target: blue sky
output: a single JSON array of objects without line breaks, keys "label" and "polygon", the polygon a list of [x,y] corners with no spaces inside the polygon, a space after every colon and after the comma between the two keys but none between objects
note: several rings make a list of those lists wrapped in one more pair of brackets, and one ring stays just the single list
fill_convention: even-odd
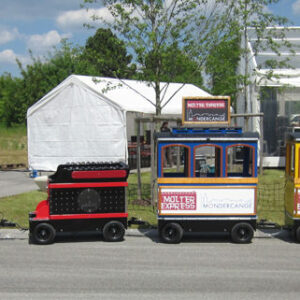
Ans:
[{"label": "blue sky", "polygon": [[[0,12],[0,75],[5,72],[9,72],[15,76],[19,75],[16,59],[17,58],[25,65],[31,62],[28,50],[32,50],[34,56],[44,57],[54,46],[59,46],[60,42],[62,38],[67,38],[75,45],[84,45],[85,41],[89,36],[93,35],[94,31],[84,28],[83,23],[91,22],[90,15],[94,13],[100,13],[108,18],[108,14],[105,8],[95,7],[95,10],[88,12],[79,6],[84,0],[0,0],[1,9]],[[268,9],[275,14],[287,17],[292,21],[295,26],[300,26],[300,0],[281,0],[278,4],[270,6]]]}]

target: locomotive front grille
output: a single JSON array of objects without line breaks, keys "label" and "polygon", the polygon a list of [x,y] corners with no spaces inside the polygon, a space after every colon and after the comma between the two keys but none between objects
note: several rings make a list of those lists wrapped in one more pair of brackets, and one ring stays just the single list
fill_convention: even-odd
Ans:
[{"label": "locomotive front grille", "polygon": [[73,188],[67,189],[63,188],[59,189],[59,188],[49,190],[49,199],[50,215],[71,214],[80,214],[103,213],[110,213],[125,212],[126,208],[125,193],[125,187],[102,187],[100,188]]}]

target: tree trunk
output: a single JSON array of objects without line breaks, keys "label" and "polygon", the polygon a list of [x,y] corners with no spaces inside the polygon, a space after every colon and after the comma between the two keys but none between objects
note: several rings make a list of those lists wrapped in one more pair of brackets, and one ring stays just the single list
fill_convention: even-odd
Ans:
[{"label": "tree trunk", "polygon": [[160,116],[161,114],[161,108],[160,91],[160,83],[161,82],[157,81],[155,83],[155,88],[156,104],[156,116]]},{"label": "tree trunk", "polygon": [[[244,43],[245,59],[244,78],[244,88],[243,86],[244,92],[244,113],[247,114],[248,112],[248,71],[249,65],[248,58],[249,60],[248,47],[248,36],[247,23],[248,19],[246,14],[245,13],[244,22]],[[247,117],[245,117],[244,122],[244,127],[245,131],[248,131],[249,129],[249,118]],[[247,0],[245,2],[245,11],[247,12],[248,7],[247,4]]]}]

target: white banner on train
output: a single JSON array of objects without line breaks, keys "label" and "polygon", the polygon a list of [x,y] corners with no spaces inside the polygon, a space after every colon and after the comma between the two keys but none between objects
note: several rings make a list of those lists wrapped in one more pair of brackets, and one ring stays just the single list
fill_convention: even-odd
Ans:
[{"label": "white banner on train", "polygon": [[240,214],[255,214],[255,187],[245,188],[237,187],[239,188],[160,188],[160,200],[159,204],[160,214],[176,215],[185,214],[195,215],[204,214],[231,214],[235,215]]}]

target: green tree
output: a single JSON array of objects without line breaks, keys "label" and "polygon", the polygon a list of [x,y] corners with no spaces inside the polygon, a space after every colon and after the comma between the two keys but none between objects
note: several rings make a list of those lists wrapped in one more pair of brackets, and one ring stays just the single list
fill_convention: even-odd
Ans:
[{"label": "green tree", "polygon": [[229,95],[231,98],[231,104],[234,108],[236,104],[236,98],[238,90],[238,85],[242,78],[237,72],[238,64],[240,59],[241,51],[240,45],[241,41],[240,35],[238,31],[236,31],[216,45],[209,55],[205,65],[206,69],[206,73],[210,76],[211,80],[211,93],[215,95]]},{"label": "green tree", "polygon": [[136,70],[135,65],[130,65],[133,56],[127,54],[127,50],[125,45],[123,41],[119,39],[114,35],[110,29],[99,28],[94,35],[88,38],[85,45],[82,56],[81,55],[81,60],[86,62],[93,71],[94,75],[98,75],[110,77],[118,76],[127,78],[132,77]]},{"label": "green tree", "polygon": [[[194,84],[200,87],[203,85],[203,79],[201,74],[201,70],[198,68],[196,60],[189,57],[184,53],[181,50],[175,43],[174,45],[168,46],[165,51],[162,51],[160,59],[162,66],[160,81],[166,82],[170,82],[172,81],[180,83],[187,83]],[[151,52],[144,58],[143,65],[140,70],[142,72],[137,74],[137,78],[142,73],[141,79],[149,81],[155,81],[155,70],[156,66],[155,61],[155,57],[154,60]]]},{"label": "green tree", "polygon": [[[174,81],[179,76],[180,72],[174,70],[176,66],[183,66],[178,63],[179,57],[196,62],[193,71],[200,73],[207,55],[226,30],[227,19],[232,6],[224,6],[225,1],[220,0],[212,2],[205,0],[172,0],[168,1],[158,0],[149,0],[145,1],[141,0],[106,0],[98,2],[103,2],[106,8],[111,14],[114,20],[112,24],[107,23],[126,44],[136,63],[141,72],[138,74],[140,79],[148,80],[155,90],[155,99],[147,99],[156,107],[156,114],[160,115],[163,107],[161,103],[160,90],[160,82],[166,79],[166,74],[168,74],[168,82]],[[175,45],[179,51],[178,59],[175,65],[170,66],[164,62],[168,61],[166,54]],[[94,8],[98,0],[84,0],[87,6],[92,3]],[[101,19],[105,21],[101,16],[93,16],[93,19]],[[166,105],[170,99],[163,103]],[[168,69],[173,68],[168,73]]]},{"label": "green tree", "polygon": [[21,79],[17,78],[13,78],[10,74],[6,73],[0,77],[0,122],[4,123],[8,127],[12,126],[13,124],[17,124],[21,123],[24,119],[22,113],[22,104],[20,100],[22,99],[22,95],[20,92],[20,87]]}]

